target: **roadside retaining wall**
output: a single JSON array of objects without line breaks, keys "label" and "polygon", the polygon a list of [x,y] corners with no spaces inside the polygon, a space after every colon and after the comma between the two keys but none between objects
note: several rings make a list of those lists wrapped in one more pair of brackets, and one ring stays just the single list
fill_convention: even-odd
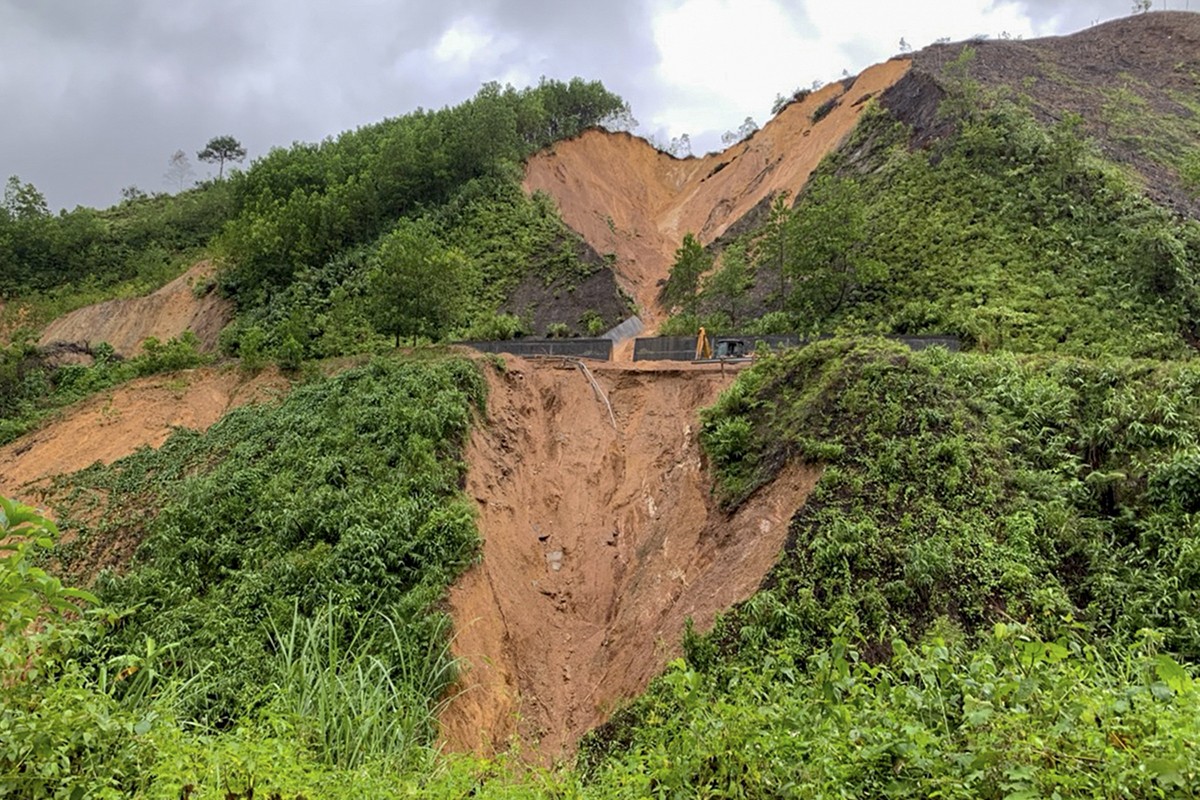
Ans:
[{"label": "roadside retaining wall", "polygon": [[609,339],[615,342],[619,342],[636,336],[644,330],[644,322],[637,316],[632,316],[603,334],[601,338]]},{"label": "roadside retaining wall", "polygon": [[614,340],[605,338],[573,338],[571,339],[519,339],[503,341],[466,341],[457,343],[486,353],[504,353],[523,357],[536,356],[562,356],[606,360],[611,360]]}]

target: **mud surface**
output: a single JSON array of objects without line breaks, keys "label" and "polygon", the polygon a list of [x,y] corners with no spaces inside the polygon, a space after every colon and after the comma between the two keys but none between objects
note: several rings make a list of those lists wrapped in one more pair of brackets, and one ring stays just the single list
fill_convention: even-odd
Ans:
[{"label": "mud surface", "polygon": [[189,330],[196,334],[202,350],[211,351],[216,349],[220,332],[232,318],[234,311],[232,303],[211,291],[199,297],[193,287],[205,285],[215,269],[210,262],[199,262],[182,275],[148,296],[124,300],[112,300],[78,309],[55,320],[46,327],[38,343],[44,347],[61,342],[86,342],[93,346],[102,342],[112,345],[117,353],[127,357],[137,355],[142,343],[152,335],[162,341],[176,337]]},{"label": "mud surface", "polygon": [[[795,197],[822,158],[841,144],[868,103],[858,100],[877,96],[908,72],[908,60],[894,60],[866,69],[847,91],[846,82],[836,82],[787,107],[752,137],[720,153],[679,160],[656,150],[644,140],[626,134],[592,130],[535,155],[527,164],[524,184],[527,191],[545,191],[557,201],[564,220],[600,254],[615,254],[614,270],[623,289],[635,299],[651,331],[664,316],[656,298],[684,235],[690,231],[708,245],[765,199],[783,190]],[[835,100],[838,105],[814,123],[817,109]]]},{"label": "mud surface", "polygon": [[697,440],[698,409],[710,404],[735,375],[715,368],[645,362],[633,367],[591,366],[592,377],[571,364],[535,363],[509,358],[505,375],[491,373],[487,423],[476,428],[469,446],[467,491],[478,503],[484,558],[451,589],[450,604],[456,627],[453,651],[469,664],[460,693],[442,714],[443,736],[449,748],[487,753],[503,749],[517,736],[545,761],[568,753],[582,734],[605,720],[616,706],[639,693],[679,650],[685,619],[692,618],[701,631],[711,626],[716,613],[752,595],[781,552],[789,521],[817,480],[816,469],[793,467],[731,517],[717,508]]},{"label": "mud surface", "polygon": [[275,370],[266,370],[252,377],[233,367],[196,369],[174,374],[144,378],[104,391],[62,411],[39,429],[0,448],[0,494],[32,504],[40,502],[40,487],[48,477],[77,471],[98,462],[110,463],[146,446],[158,448],[177,427],[205,430],[232,409],[251,402],[274,399],[287,390],[289,383]]}]

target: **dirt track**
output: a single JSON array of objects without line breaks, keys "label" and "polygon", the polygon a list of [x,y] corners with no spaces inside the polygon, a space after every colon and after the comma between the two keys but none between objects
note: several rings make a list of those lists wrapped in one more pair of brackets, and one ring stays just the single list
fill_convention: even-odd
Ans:
[{"label": "dirt track", "polygon": [[715,614],[752,594],[781,551],[790,518],[802,504],[818,476],[815,468],[793,468],[731,517],[715,508],[697,440],[697,412],[733,380],[733,373],[687,365],[591,366],[601,396],[578,367],[507,359],[507,374],[490,376],[488,424],[476,427],[469,446],[467,491],[479,504],[484,559],[452,588],[449,599],[456,627],[453,652],[470,663],[461,692],[443,715],[443,737],[450,748],[488,753],[504,749],[514,735],[537,748],[542,760],[566,754],[582,734],[606,719],[615,706],[639,693],[677,652],[687,617],[703,630],[711,626]]},{"label": "dirt track", "polygon": [[[620,285],[635,299],[651,331],[664,315],[657,302],[660,281],[664,281],[685,233],[695,233],[704,245],[713,241],[765,199],[785,190],[794,198],[821,160],[847,137],[867,104],[905,75],[911,63],[907,60],[893,60],[866,69],[848,90],[843,82],[832,83],[782,111],[751,138],[720,153],[680,160],[659,152],[641,138],[595,130],[555,145],[528,160],[524,185],[527,191],[545,191],[557,201],[564,220],[601,254],[616,253],[615,269]],[[819,107],[835,100],[838,105],[815,123],[812,118]]]}]

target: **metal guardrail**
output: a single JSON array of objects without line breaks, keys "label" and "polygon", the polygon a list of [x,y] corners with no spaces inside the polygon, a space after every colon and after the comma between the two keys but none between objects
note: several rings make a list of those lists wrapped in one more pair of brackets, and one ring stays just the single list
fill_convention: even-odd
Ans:
[{"label": "metal guardrail", "polygon": [[[544,356],[559,356],[605,360],[612,360],[614,340],[610,338],[575,338],[571,339],[518,339],[502,341],[465,341],[456,343],[487,353],[505,353],[523,357]],[[734,335],[712,336],[715,358],[734,358],[750,356],[761,343],[772,349],[803,346],[809,342],[833,337],[825,336],[808,339],[795,335]],[[642,337],[634,340],[633,361],[651,360],[695,361],[696,338],[692,336],[673,337]],[[956,353],[961,347],[959,339],[953,336],[933,335],[929,336],[890,336],[886,338],[902,343],[917,351],[938,345]]]}]

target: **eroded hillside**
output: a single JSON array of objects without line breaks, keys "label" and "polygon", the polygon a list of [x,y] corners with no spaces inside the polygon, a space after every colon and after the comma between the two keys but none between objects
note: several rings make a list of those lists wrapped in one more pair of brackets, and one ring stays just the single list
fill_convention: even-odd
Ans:
[{"label": "eroded hillside", "polygon": [[182,275],[151,294],[137,298],[107,301],[78,309],[51,322],[42,333],[38,344],[43,347],[58,343],[87,343],[93,345],[106,341],[119,354],[126,357],[135,355],[144,341],[152,336],[164,341],[190,331],[197,336],[202,350],[215,350],[220,332],[233,317],[233,304],[212,291],[197,290],[196,286],[205,286],[216,270],[211,263],[204,261],[193,266]]},{"label": "eroded hillside", "polygon": [[[1183,178],[1189,156],[1195,158],[1200,125],[1200,13],[1179,11],[1159,11],[1112,20],[1069,35],[1028,40],[1002,40],[934,45],[914,55],[914,74],[941,76],[953,61],[962,59],[963,76],[988,91],[1021,99],[1043,124],[1054,125],[1076,114],[1090,139],[1105,157],[1124,167],[1150,199],[1181,214],[1200,219],[1200,193]],[[933,102],[917,102],[915,115],[908,109],[894,109],[897,117],[912,125],[917,139],[937,132],[936,97]]]},{"label": "eroded hillside", "polygon": [[504,750],[514,735],[537,748],[538,758],[549,759],[567,752],[582,734],[605,720],[615,707],[639,693],[678,651],[687,618],[706,631],[717,613],[750,596],[780,555],[790,520],[816,482],[817,470],[796,466],[730,516],[718,508],[697,440],[698,415],[733,379],[732,372],[688,366],[663,369],[595,366],[588,372],[570,362],[541,364],[508,358],[504,374],[491,376],[487,424],[475,427],[468,450],[467,492],[478,503],[484,557],[451,589],[450,604],[455,622],[454,653],[468,664],[460,692],[443,715],[443,735],[452,748],[491,752]]},{"label": "eroded hillside", "polygon": [[663,318],[657,297],[683,236],[690,231],[707,245],[774,195],[799,192],[819,162],[846,139],[870,99],[879,96],[907,73],[910,61],[894,60],[871,67],[855,78],[833,83],[788,106],[752,137],[720,153],[681,160],[660,152],[640,137],[594,129],[537,154],[528,161],[524,185],[528,191],[544,191],[556,200],[564,220],[601,254],[615,254],[614,268],[622,287],[633,296],[650,327]]},{"label": "eroded hillside", "polygon": [[100,393],[66,409],[39,429],[0,448],[0,494],[33,503],[37,484],[52,476],[70,473],[99,462],[111,463],[143,447],[159,447],[176,428],[206,429],[235,407],[271,398],[285,391],[289,384],[275,369],[249,376],[236,368],[205,368],[143,378]]}]

